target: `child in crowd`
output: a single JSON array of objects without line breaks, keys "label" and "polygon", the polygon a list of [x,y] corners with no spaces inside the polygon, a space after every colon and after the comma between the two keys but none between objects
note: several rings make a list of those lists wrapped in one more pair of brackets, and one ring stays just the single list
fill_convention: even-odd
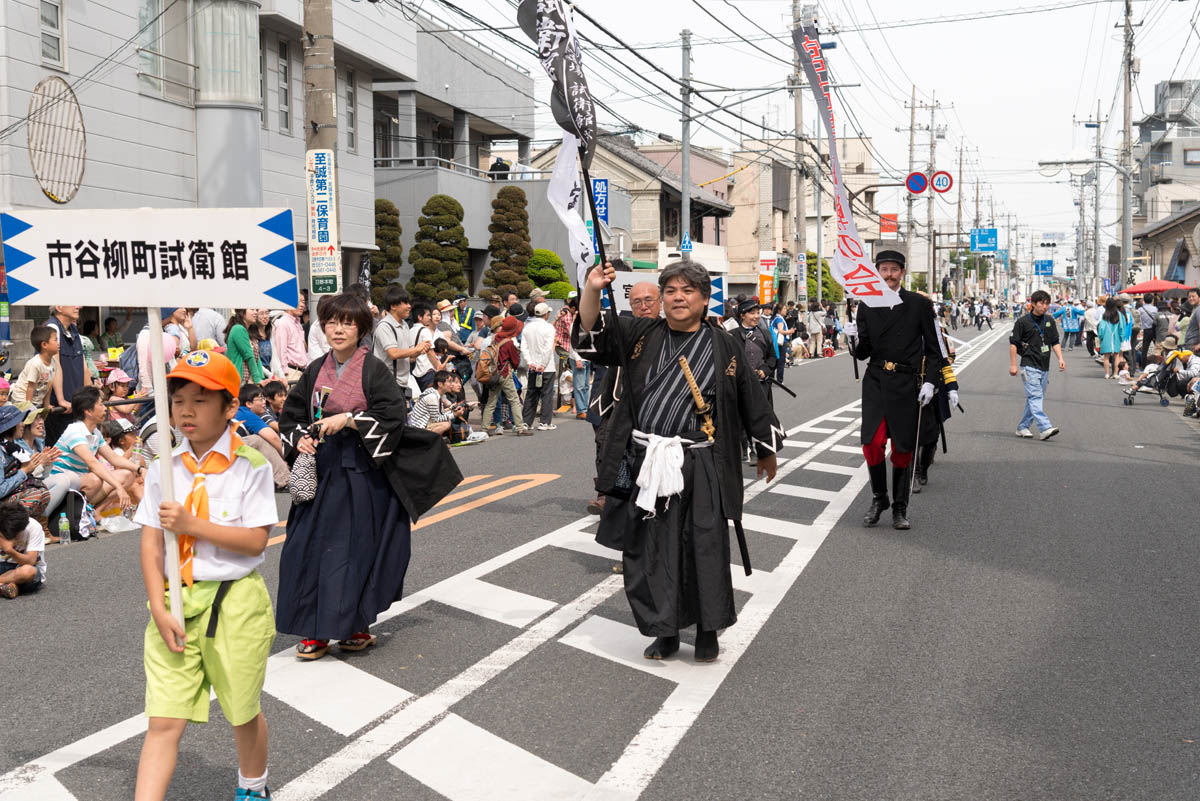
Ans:
[{"label": "child in crowd", "polygon": [[[105,382],[107,389],[105,400],[109,401],[131,397],[132,387],[132,380],[129,375],[122,370],[118,368],[112,370]],[[130,403],[110,406],[110,419],[122,419],[134,423],[137,413],[142,404],[138,403]]]},{"label": "child in crowd", "polygon": [[278,418],[281,413],[288,394],[288,386],[283,382],[276,379],[263,385],[263,393],[266,398],[267,408],[261,416],[273,430],[278,431]]},{"label": "child in crowd", "polygon": [[22,592],[27,593],[34,592],[42,586],[45,580],[46,566],[43,554],[45,545],[45,533],[41,526],[17,502],[6,502],[0,505],[0,597],[12,599]]},{"label": "child in crowd", "polygon": [[127,420],[118,418],[107,422],[102,425],[102,432],[109,445],[117,455],[131,460],[144,466],[144,460],[135,457],[136,448],[139,442],[137,433],[132,424]]},{"label": "child in crowd", "polygon": [[16,404],[30,403],[34,406],[49,406],[50,396],[49,390],[54,378],[56,370],[55,356],[59,353],[59,344],[56,331],[49,326],[33,326],[30,337],[36,353],[25,365],[11,389],[11,401]]},{"label": "child in crowd", "polygon": [[10,382],[6,379],[0,376],[0,405],[4,405],[9,402],[11,391],[11,387]]},{"label": "child in crowd", "polygon": [[[171,455],[175,486],[187,494],[183,502],[163,503],[158,469],[152,470],[146,481],[146,495],[133,520],[142,524],[141,563],[152,618],[145,631],[146,714],[149,720],[138,769],[135,801],[158,801],[165,797],[187,721],[207,722],[211,687],[234,730],[239,761],[237,799],[268,799],[271,795],[267,785],[268,729],[259,701],[275,629],[270,596],[257,567],[263,560],[269,531],[278,520],[270,468],[258,453],[244,445],[231,428],[241,379],[238,369],[222,354],[199,351],[189,353],[167,376],[173,421],[186,439]],[[183,581],[184,625],[171,614],[164,590],[167,559],[178,560]],[[178,535],[178,553],[165,553],[163,527]]]},{"label": "child in crowd", "polygon": [[1128,385],[1132,383],[1131,376],[1127,363],[1122,359],[1118,364],[1118,385]]}]

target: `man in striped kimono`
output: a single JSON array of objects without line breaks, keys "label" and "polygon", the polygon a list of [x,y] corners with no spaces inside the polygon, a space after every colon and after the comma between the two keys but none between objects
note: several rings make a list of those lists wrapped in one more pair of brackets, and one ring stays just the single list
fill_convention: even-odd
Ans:
[{"label": "man in striped kimono", "polygon": [[613,409],[595,488],[607,496],[601,523],[622,543],[625,590],[639,631],[654,639],[643,654],[650,659],[663,659],[679,651],[679,630],[696,625],[695,659],[704,663],[715,660],[719,652],[717,632],[736,622],[730,566],[729,521],[741,526],[743,494],[740,441],[744,432],[756,448],[758,474],[774,479],[777,453],[785,438],[756,378],[751,374],[741,343],[720,328],[706,323],[711,284],[706,269],[691,261],[669,265],[659,277],[665,319],[615,318],[601,313],[601,292],[616,276],[610,264],[591,271],[581,292],[579,313],[573,328],[573,343],[581,357],[606,365],[627,364]]}]

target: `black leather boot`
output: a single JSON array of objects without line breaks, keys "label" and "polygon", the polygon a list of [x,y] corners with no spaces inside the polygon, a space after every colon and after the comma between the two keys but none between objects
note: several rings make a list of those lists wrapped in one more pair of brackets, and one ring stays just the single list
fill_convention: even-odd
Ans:
[{"label": "black leather boot", "polygon": [[893,502],[892,506],[893,516],[893,528],[900,530],[909,530],[911,525],[907,517],[907,512],[909,489],[909,468],[901,468],[893,466]]},{"label": "black leather boot", "polygon": [[887,484],[886,462],[875,465],[869,465],[868,467],[873,495],[872,505],[863,520],[864,526],[869,527],[876,525],[883,512],[889,508],[889,502]]},{"label": "black leather boot", "polygon": [[921,446],[917,455],[916,464],[916,482],[912,489],[912,494],[919,494],[928,481],[928,470],[933,462],[936,448],[936,443]]}]

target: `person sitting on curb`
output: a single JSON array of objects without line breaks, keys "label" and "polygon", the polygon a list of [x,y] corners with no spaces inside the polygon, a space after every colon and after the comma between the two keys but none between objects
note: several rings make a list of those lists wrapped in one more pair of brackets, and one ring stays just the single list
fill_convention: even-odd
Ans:
[{"label": "person sitting on curb", "polygon": [[[52,469],[52,475],[66,475],[72,490],[81,491],[94,506],[99,507],[112,491],[116,492],[121,508],[126,509],[140,501],[141,490],[136,486],[136,479],[147,469],[116,454],[105,441],[99,426],[107,419],[108,411],[101,399],[100,389],[93,386],[83,386],[73,394],[70,402],[74,421],[64,431],[54,446],[61,452]],[[111,471],[97,458],[97,454],[114,467]]]},{"label": "person sitting on curb", "polygon": [[14,502],[5,502],[0,505],[0,597],[11,599],[16,598],[18,594],[35,592],[43,585],[46,573],[46,566],[44,558],[45,534],[42,526],[32,519],[22,506]]},{"label": "person sitting on curb", "polygon": [[279,434],[262,417],[268,407],[262,386],[247,384],[240,387],[238,398],[239,404],[233,419],[243,443],[261,454],[271,467],[277,493],[283,491],[287,485],[290,471],[283,457],[283,445]]}]

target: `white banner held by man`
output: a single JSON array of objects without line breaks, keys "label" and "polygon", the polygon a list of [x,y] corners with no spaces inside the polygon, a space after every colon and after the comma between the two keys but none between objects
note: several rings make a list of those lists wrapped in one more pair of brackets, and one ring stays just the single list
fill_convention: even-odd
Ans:
[{"label": "white banner held by man", "polygon": [[892,307],[902,302],[897,292],[888,288],[874,266],[858,234],[843,181],[836,147],[835,124],[829,89],[830,81],[815,26],[793,29],[794,43],[816,100],[819,116],[823,122],[827,136],[829,160],[835,196],[835,208],[838,238],[830,269],[833,276],[847,293],[869,306]]},{"label": "white banner held by man", "polygon": [[286,309],[298,306],[298,292],[292,212],[287,208],[251,209],[157,209],[19,210],[0,214],[0,229],[11,304],[163,307],[170,305],[227,307],[236,302],[240,307]]},{"label": "white banner held by man", "polygon": [[562,144],[556,156],[551,179],[548,184],[547,197],[559,218],[567,228],[571,257],[576,267],[578,286],[583,286],[587,272],[594,264],[594,253],[590,236],[585,222],[580,213],[580,205],[583,201],[583,190],[579,175],[579,140],[572,134],[564,131]]}]

